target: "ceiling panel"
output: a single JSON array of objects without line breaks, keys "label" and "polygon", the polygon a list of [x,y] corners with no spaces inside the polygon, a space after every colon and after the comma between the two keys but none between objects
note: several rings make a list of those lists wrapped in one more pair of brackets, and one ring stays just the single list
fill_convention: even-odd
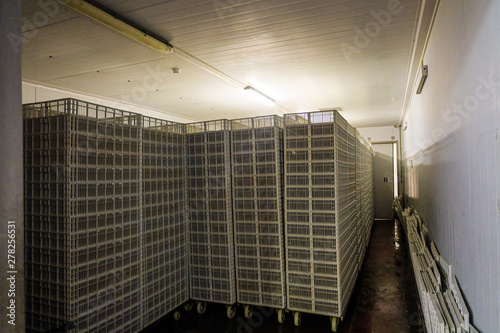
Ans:
[{"label": "ceiling panel", "polygon": [[[310,111],[323,108],[343,106],[345,110],[344,115],[354,126],[396,125],[401,112],[414,32],[420,1],[402,0],[398,2],[387,0],[256,0],[216,0],[204,1],[186,0],[164,1],[156,0],[134,1],[100,0],[101,4],[165,39],[205,64],[201,66],[174,53],[164,56],[62,6],[45,24],[36,29],[36,35],[23,45],[23,76],[25,80],[133,103],[197,120],[240,117],[288,112]],[[244,85],[251,85],[277,101],[278,107],[270,108],[256,103],[243,94],[241,87],[221,78],[213,69],[223,73]],[[347,58],[342,48],[349,44],[353,49],[357,29],[368,27],[373,27],[368,41]],[[23,0],[23,14],[28,20],[43,9],[37,0]],[[383,17],[389,24],[379,25],[373,13],[387,12],[390,3],[400,3],[399,12]],[[159,71],[161,78],[157,84],[142,83],[155,70]],[[181,67],[181,74],[171,74],[171,67]],[[130,98],[135,94],[141,98]],[[202,67],[212,67],[207,71]]]}]

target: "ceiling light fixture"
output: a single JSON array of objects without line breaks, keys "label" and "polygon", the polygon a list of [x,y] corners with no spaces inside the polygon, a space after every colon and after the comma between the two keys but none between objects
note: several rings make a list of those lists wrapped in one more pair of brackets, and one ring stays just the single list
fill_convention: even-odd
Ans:
[{"label": "ceiling light fixture", "polygon": [[59,0],[59,2],[87,16],[112,29],[147,46],[164,54],[170,54],[173,50],[173,46],[157,39],[149,34],[145,31],[142,31],[120,19],[117,15],[113,15],[83,0]]},{"label": "ceiling light fixture", "polygon": [[246,86],[244,89],[245,93],[246,92],[253,97],[253,98],[262,103],[269,106],[275,106],[275,101],[271,98],[250,86]]}]

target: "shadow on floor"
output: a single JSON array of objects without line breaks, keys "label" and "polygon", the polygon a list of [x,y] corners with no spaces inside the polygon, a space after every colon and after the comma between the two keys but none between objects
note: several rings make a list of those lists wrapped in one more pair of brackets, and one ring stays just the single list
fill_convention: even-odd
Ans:
[{"label": "shadow on floor", "polygon": [[[338,330],[339,333],[366,333],[370,332],[391,333],[418,333],[423,332],[418,311],[418,300],[412,274],[411,265],[404,234],[398,222],[388,221],[375,221],[369,246],[366,255],[362,271],[359,275],[352,297],[344,318]],[[195,309],[188,312],[182,310],[181,320],[175,321],[171,314],[152,326],[145,329],[143,333],[245,333],[303,333],[307,332],[326,333],[331,332],[331,325],[328,317],[302,313],[302,321],[299,327],[294,326],[292,314],[288,312],[284,324],[278,324],[276,310],[267,308],[256,308],[252,317],[248,320],[243,316],[243,307],[238,307],[236,317],[232,319],[227,319],[225,305],[217,304],[208,304],[206,314],[198,315]]]}]

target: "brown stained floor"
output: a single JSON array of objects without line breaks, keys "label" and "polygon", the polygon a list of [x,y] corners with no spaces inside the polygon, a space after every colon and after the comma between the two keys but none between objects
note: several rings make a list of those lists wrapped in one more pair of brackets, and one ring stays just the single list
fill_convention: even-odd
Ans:
[{"label": "brown stained floor", "polygon": [[[418,333],[423,332],[418,313],[418,302],[411,269],[411,264],[403,232],[398,222],[388,221],[375,221],[362,272],[360,274],[348,308],[338,330],[339,333]],[[195,310],[188,312],[181,310],[182,315],[180,321],[175,321],[170,314],[157,324],[148,328],[143,332],[194,333],[289,333],[303,333],[307,332],[322,333],[331,332],[329,317],[307,314],[302,314],[302,324],[298,327],[294,327],[292,315],[288,313],[284,324],[278,324],[275,311],[267,308],[258,308],[254,310],[254,315],[249,319],[245,319],[243,315],[243,308],[239,307],[235,319],[227,319],[225,306],[218,304],[208,304],[206,313],[202,315],[197,314]]]}]

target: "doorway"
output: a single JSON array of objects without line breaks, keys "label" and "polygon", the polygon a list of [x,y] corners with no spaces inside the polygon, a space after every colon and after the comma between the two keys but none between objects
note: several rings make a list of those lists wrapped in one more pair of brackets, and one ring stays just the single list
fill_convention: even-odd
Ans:
[{"label": "doorway", "polygon": [[397,142],[387,142],[385,143],[372,143],[372,148],[374,153],[373,157],[374,197],[375,219],[393,219],[392,203],[394,196],[398,194],[397,169]]}]

